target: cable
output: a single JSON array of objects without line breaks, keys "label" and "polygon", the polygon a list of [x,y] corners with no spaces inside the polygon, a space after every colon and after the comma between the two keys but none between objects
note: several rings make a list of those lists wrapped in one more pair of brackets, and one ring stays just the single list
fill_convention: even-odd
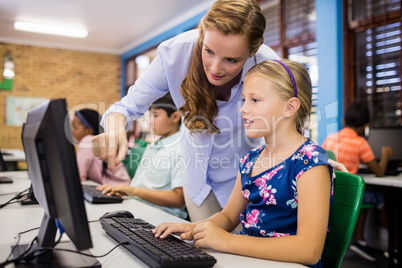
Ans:
[{"label": "cable", "polygon": [[26,195],[28,194],[24,192],[30,191],[29,190],[29,188],[26,189],[15,195],[15,196],[5,203],[0,205],[0,209],[8,205],[9,203],[10,205],[12,201],[23,197],[25,195]]},{"label": "cable", "polygon": [[[65,251],[84,255],[89,257],[100,258],[105,256],[111,253],[115,249],[119,246],[122,245],[128,244],[128,242],[124,242],[120,243],[114,247],[108,252],[104,254],[99,256],[95,256],[78,251],[71,250],[67,249],[63,249],[55,248],[61,241],[64,231],[61,231],[59,238],[55,242],[52,247],[45,247],[37,249],[31,252],[27,256],[27,254],[31,249],[34,243],[37,239],[37,236],[32,240],[26,250],[17,257],[10,260],[10,258],[18,245],[20,241],[21,235],[31,231],[39,229],[39,227],[35,227],[18,233],[16,237],[17,241],[14,247],[6,259],[6,262],[0,263],[0,267],[3,267],[11,263],[25,260],[29,260],[35,257],[41,256],[42,255],[49,251]],[[97,220],[87,221],[90,223],[101,221],[98,219]],[[20,194],[23,192],[19,193]]]}]

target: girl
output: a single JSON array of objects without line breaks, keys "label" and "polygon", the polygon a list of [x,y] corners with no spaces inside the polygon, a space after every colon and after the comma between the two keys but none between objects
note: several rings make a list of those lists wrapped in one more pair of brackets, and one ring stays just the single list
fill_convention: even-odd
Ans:
[{"label": "girl", "polygon": [[[288,60],[282,61],[266,61],[253,67],[246,76],[243,92],[243,104],[241,111],[247,136],[255,138],[264,137],[265,144],[249,152],[240,159],[239,170],[236,183],[228,202],[222,211],[203,221],[185,224],[162,223],[154,230],[155,236],[163,238],[172,233],[179,233],[182,239],[193,239],[196,247],[209,247],[217,250],[259,258],[300,263],[314,267],[321,267],[320,257],[324,246],[329,220],[330,204],[332,200],[333,170],[323,149],[303,136],[303,123],[310,113],[312,88],[308,73],[302,65]],[[243,228],[237,235],[229,233],[241,222]]]},{"label": "girl", "polygon": [[94,136],[99,134],[99,131],[103,133],[103,128],[99,127],[100,120],[100,116],[97,111],[89,109],[83,109],[75,112],[71,122],[71,129],[74,139],[79,143],[77,153],[77,164],[81,180],[82,181],[89,179],[101,184],[129,184],[131,180],[123,164],[121,164],[113,171],[107,169],[107,165],[101,160],[93,155],[91,142]]}]

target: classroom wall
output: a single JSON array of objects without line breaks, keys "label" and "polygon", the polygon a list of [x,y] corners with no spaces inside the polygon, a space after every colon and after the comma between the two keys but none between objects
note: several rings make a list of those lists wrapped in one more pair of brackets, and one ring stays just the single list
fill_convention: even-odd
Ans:
[{"label": "classroom wall", "polygon": [[22,149],[21,137],[21,126],[6,126],[6,96],[29,97],[38,97],[51,99],[60,98],[66,98],[69,108],[71,111],[83,108],[92,108],[97,110],[102,114],[111,104],[120,99],[120,55],[87,52],[21,45],[0,43],[0,80],[3,81],[3,58],[6,51],[11,53],[15,66],[15,76],[13,80],[13,86],[12,90],[0,90],[0,148],[8,149],[13,148]]}]

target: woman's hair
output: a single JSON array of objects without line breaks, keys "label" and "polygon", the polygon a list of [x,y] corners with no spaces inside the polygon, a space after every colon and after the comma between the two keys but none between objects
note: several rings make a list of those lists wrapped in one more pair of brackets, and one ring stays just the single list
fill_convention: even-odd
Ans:
[{"label": "woman's hair", "polygon": [[184,117],[184,123],[191,133],[206,131],[208,133],[216,133],[220,131],[212,122],[218,112],[218,108],[214,88],[209,82],[204,71],[201,55],[205,32],[209,30],[216,30],[224,34],[233,34],[243,36],[249,45],[250,53],[256,52],[263,42],[263,34],[265,29],[266,21],[258,3],[254,0],[217,0],[206,14],[201,20],[198,26],[199,30],[199,36],[192,57],[189,70],[180,87],[181,93],[185,101],[184,105],[180,109]]},{"label": "woman's hair", "polygon": [[[296,125],[297,131],[301,134],[303,134],[304,123],[310,116],[312,101],[312,87],[310,77],[305,67],[301,64],[290,60],[285,59],[280,61],[287,66],[294,78],[297,90],[297,97],[300,102],[300,106],[296,114]],[[286,100],[295,97],[295,90],[290,75],[283,65],[282,65],[277,61],[267,60],[254,66],[248,71],[247,76],[251,74],[258,75],[272,82],[277,90],[282,99]]]},{"label": "woman's hair", "polygon": [[100,114],[96,111],[91,109],[82,109],[80,110],[75,112],[76,115],[87,128],[91,128],[93,131],[92,135],[97,135],[104,132],[103,128],[100,124],[101,118]]}]

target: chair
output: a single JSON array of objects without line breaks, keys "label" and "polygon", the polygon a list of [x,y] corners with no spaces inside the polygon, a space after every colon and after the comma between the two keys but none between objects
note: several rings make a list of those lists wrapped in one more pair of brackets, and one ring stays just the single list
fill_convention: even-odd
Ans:
[{"label": "chair", "polygon": [[326,150],[326,155],[327,153],[328,158],[334,161],[336,161],[336,157],[333,151],[329,150]]},{"label": "chair", "polygon": [[323,268],[340,268],[345,253],[347,249],[354,230],[359,213],[363,196],[365,185],[365,183],[362,177],[348,173],[339,171],[335,171],[336,177],[334,180],[334,189],[333,202],[330,215],[330,230],[326,239],[322,256]]},{"label": "chair", "polygon": [[148,143],[144,140],[136,140],[135,143],[135,147],[132,148],[129,152],[125,159],[122,161],[131,179],[134,177],[136,170],[139,166],[142,155]]}]

